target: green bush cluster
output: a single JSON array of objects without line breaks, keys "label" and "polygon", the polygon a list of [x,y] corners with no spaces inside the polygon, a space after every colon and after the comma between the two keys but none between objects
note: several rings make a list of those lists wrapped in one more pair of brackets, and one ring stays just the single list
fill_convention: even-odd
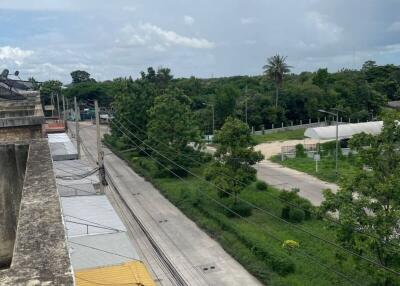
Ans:
[{"label": "green bush cluster", "polygon": [[230,208],[232,211],[225,210],[226,215],[229,217],[235,217],[238,215],[245,217],[251,216],[252,212],[252,208],[250,205],[240,201],[240,202],[235,203],[231,204]]},{"label": "green bush cluster", "polygon": [[282,191],[278,197],[284,202],[281,213],[281,217],[284,219],[294,223],[299,223],[303,221],[303,220],[307,220],[311,219],[312,214],[314,210],[314,208],[308,200],[302,198],[298,195],[299,189],[293,189],[290,191]]},{"label": "green bush cluster", "polygon": [[262,181],[261,182],[260,180],[256,182],[256,189],[260,191],[266,191],[268,188],[268,184],[266,182]]},{"label": "green bush cluster", "polygon": [[296,152],[296,158],[301,158],[306,157],[306,154],[305,149],[303,145],[304,144],[298,144],[295,146]]},{"label": "green bush cluster", "polygon": [[291,258],[287,254],[270,247],[260,240],[256,234],[253,235],[245,232],[239,229],[231,222],[225,217],[218,214],[205,209],[201,205],[197,208],[206,216],[211,218],[219,224],[223,230],[227,231],[232,234],[251,251],[253,255],[260,259],[270,266],[273,271],[283,276],[290,274],[295,272],[295,264]]}]

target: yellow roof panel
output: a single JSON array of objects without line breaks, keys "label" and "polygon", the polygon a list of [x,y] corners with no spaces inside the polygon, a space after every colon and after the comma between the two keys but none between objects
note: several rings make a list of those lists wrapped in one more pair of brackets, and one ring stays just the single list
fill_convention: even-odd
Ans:
[{"label": "yellow roof panel", "polygon": [[118,265],[99,268],[89,269],[79,271],[75,272],[76,284],[78,286],[86,286],[109,285],[123,285],[156,286],[145,266],[142,262],[138,261],[133,261]]}]

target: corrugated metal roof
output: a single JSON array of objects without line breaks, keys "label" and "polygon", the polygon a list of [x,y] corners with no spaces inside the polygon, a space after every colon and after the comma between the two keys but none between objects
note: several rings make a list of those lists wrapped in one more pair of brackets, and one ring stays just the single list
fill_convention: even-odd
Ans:
[{"label": "corrugated metal roof", "polygon": [[[375,122],[370,122],[351,124],[343,124],[338,126],[338,139],[345,139],[350,138],[354,135],[364,132],[368,134],[376,135],[380,133],[383,126],[383,121],[373,121]],[[336,139],[336,126],[328,126],[326,127],[321,127],[309,128],[305,130],[304,136],[311,138],[318,139]]]},{"label": "corrugated metal roof", "polygon": [[139,262],[129,262],[123,264],[110,267],[93,269],[83,271],[79,271],[75,273],[76,283],[77,286],[84,286],[107,285],[133,285],[154,286],[156,285],[143,263]]},{"label": "corrugated metal roof", "polygon": [[70,237],[83,235],[92,234],[97,234],[114,233],[117,231],[126,231],[126,228],[116,213],[105,195],[97,195],[95,196],[62,197],[61,198],[61,202],[68,235]]},{"label": "corrugated metal roof", "polygon": [[51,154],[54,161],[78,159],[78,155],[77,151],[75,147],[66,133],[57,133],[53,134],[48,134],[48,138]]},{"label": "corrugated metal roof", "polygon": [[139,260],[139,256],[134,248],[125,232],[109,234],[90,235],[75,237],[69,237],[68,241],[70,252],[72,265],[75,271],[81,270],[115,265],[128,262],[134,260]]}]

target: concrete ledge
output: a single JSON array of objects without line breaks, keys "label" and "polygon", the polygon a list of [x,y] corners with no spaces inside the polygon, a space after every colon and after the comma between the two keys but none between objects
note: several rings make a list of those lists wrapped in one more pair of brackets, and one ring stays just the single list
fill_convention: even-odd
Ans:
[{"label": "concrete ledge", "polygon": [[47,140],[42,139],[29,141],[29,149],[24,183],[23,188],[15,245],[12,261],[10,268],[6,270],[0,271],[0,285],[74,285],[72,270],[68,253],[58,194],[57,193],[51,158]]}]

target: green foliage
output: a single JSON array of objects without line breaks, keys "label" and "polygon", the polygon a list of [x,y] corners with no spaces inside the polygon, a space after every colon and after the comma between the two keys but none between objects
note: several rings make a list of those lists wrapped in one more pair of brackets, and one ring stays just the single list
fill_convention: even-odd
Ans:
[{"label": "green foliage", "polygon": [[[329,191],[325,193],[326,200],[322,206],[325,211],[338,212],[341,225],[337,227],[337,233],[338,241],[348,248],[361,253],[368,253],[374,256],[374,260],[389,268],[400,270],[400,253],[395,245],[400,243],[398,235],[393,235],[397,232],[400,219],[400,197],[398,193],[400,186],[399,174],[400,170],[400,155],[398,147],[400,142],[400,130],[398,122],[399,118],[395,113],[389,113],[384,120],[384,127],[381,133],[376,136],[361,134],[354,136],[350,143],[351,147],[358,151],[361,163],[369,166],[370,170],[359,169],[351,176],[346,176],[340,184],[340,190],[335,194]],[[398,277],[386,272],[376,271],[375,267],[363,265],[369,267],[375,275],[376,285],[398,285],[400,281]],[[362,232],[369,234],[369,236],[365,236]],[[353,230],[360,229],[361,233]]]},{"label": "green foliage", "polygon": [[289,215],[289,220],[294,223],[298,223],[302,222],[305,218],[305,214],[303,210],[302,209],[294,208],[290,208]]},{"label": "green foliage", "polygon": [[229,117],[222,128],[215,134],[214,141],[217,145],[217,149],[214,155],[215,161],[206,171],[205,177],[213,181],[218,187],[218,192],[221,197],[232,195],[235,197],[235,204],[237,201],[237,196],[244,187],[248,185],[256,179],[256,170],[251,166],[263,159],[263,155],[259,152],[254,151],[254,143],[251,137],[250,130],[246,124],[235,118]]},{"label": "green foliage", "polygon": [[88,72],[79,70],[77,70],[72,72],[71,71],[72,83],[72,84],[76,84],[90,81],[94,81],[90,78],[90,74]]},{"label": "green foliage", "polygon": [[[177,89],[167,89],[165,93],[155,98],[154,104],[148,111],[149,120],[147,126],[148,144],[159,152],[154,152],[154,156],[164,165],[171,169],[176,173],[180,175],[186,175],[185,168],[193,165],[193,160],[188,159],[193,153],[200,152],[195,148],[198,148],[201,140],[199,131],[195,123],[194,116],[190,109],[190,99]],[[189,143],[195,144],[190,148]]]},{"label": "green foliage", "polygon": [[258,144],[276,141],[295,140],[299,140],[304,139],[304,135],[305,129],[296,129],[298,130],[283,131],[269,134],[261,135],[253,135],[252,137],[255,143]]},{"label": "green foliage", "polygon": [[300,189],[293,189],[290,191],[282,191],[278,197],[284,202],[281,212],[281,217],[286,220],[288,220],[294,223],[299,223],[303,221],[303,220],[307,220],[311,219],[311,215],[315,212],[314,208],[309,201],[303,198],[298,195]]},{"label": "green foliage", "polygon": [[303,145],[304,144],[298,144],[295,146],[296,152],[296,158],[301,158],[306,157],[305,149]]},{"label": "green foliage", "polygon": [[275,82],[276,90],[275,107],[279,106],[278,105],[279,88],[280,88],[283,82],[283,79],[285,74],[290,72],[290,66],[286,64],[286,58],[285,56],[281,56],[278,54],[269,58],[268,57],[267,63],[264,67],[263,65],[264,73]]},{"label": "green foliage", "polygon": [[230,207],[231,211],[226,210],[225,212],[228,217],[237,217],[238,215],[242,217],[248,217],[252,215],[252,209],[253,209],[249,204],[239,201],[239,202],[231,204]]},{"label": "green foliage", "polygon": [[260,191],[266,191],[268,188],[268,184],[266,182],[262,181],[259,181],[259,179],[256,183],[256,189]]}]

